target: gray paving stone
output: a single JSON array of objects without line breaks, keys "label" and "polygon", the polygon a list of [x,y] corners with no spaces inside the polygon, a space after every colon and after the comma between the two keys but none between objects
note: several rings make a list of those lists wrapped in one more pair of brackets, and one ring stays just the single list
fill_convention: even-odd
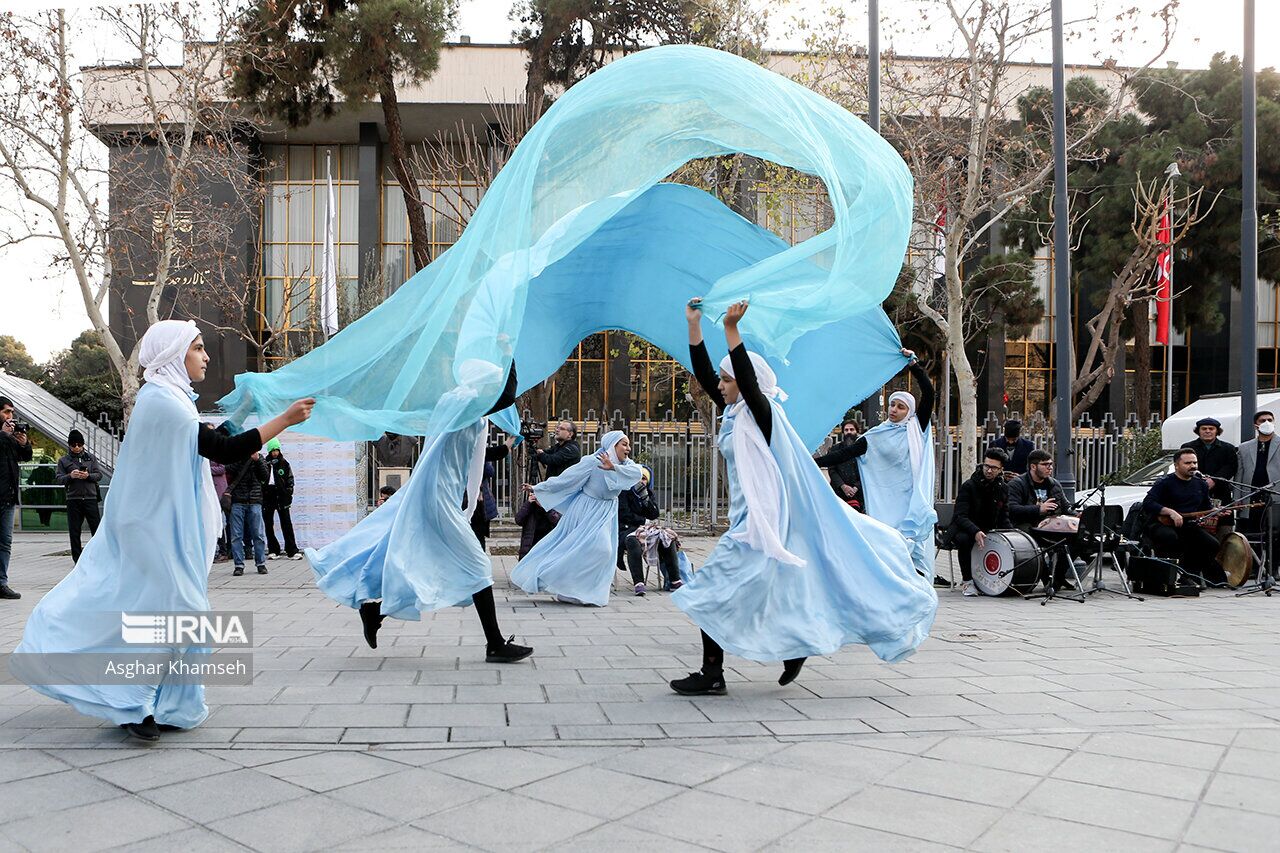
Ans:
[{"label": "gray paving stone", "polygon": [[62,811],[48,812],[4,825],[5,835],[29,851],[90,851],[103,850],[179,831],[189,826],[185,821],[152,805],[133,798],[120,798],[77,806]]},{"label": "gray paving stone", "polygon": [[616,820],[684,792],[684,788],[666,783],[592,766],[584,766],[516,788],[515,793],[537,800],[554,804],[608,820]]},{"label": "gray paving stone", "polygon": [[508,725],[506,726],[454,726],[449,729],[449,738],[451,742],[468,743],[504,744],[517,746],[536,742],[557,740],[556,727],[549,725]]},{"label": "gray paving stone", "polygon": [[332,848],[337,851],[378,853],[376,851],[397,850],[468,851],[475,851],[475,847],[411,826],[402,826],[393,829],[344,842]]},{"label": "gray paving stone", "polygon": [[438,727],[445,726],[496,726],[505,725],[507,718],[505,706],[497,703],[487,704],[420,704],[410,706],[407,726],[419,726]]},{"label": "gray paving stone", "polygon": [[1085,822],[1076,822],[1013,811],[1005,814],[980,838],[972,844],[972,849],[984,853],[1059,853],[1067,842],[1072,849],[1098,851],[1130,851],[1146,853],[1162,853],[1171,849],[1170,841],[1095,826]]},{"label": "gray paving stone", "polygon": [[50,774],[70,769],[72,765],[46,752],[35,750],[7,750],[0,754],[0,783]]},{"label": "gray paving stone", "polygon": [[86,768],[84,772],[131,792],[136,792],[195,779],[200,779],[237,770],[243,765],[201,752],[184,749],[164,749],[150,751],[138,756]]},{"label": "gray paving stone", "polygon": [[183,815],[196,822],[203,824],[289,800],[303,798],[309,794],[308,789],[284,782],[260,770],[241,768],[234,771],[151,788],[140,793],[141,797],[172,812]]},{"label": "gray paving stone", "polygon": [[601,851],[627,850],[646,851],[650,853],[698,853],[711,848],[689,844],[617,823],[609,823],[555,844],[554,849],[559,853],[597,853]]},{"label": "gray paving stone", "polygon": [[665,801],[661,809],[650,809],[623,819],[626,825],[722,851],[738,851],[765,845],[808,822],[807,817],[798,813],[696,790]]},{"label": "gray paving stone", "polygon": [[255,848],[265,839],[271,839],[271,849],[283,853],[294,853],[331,848],[351,840],[392,828],[393,821],[324,796],[315,796],[287,802],[215,822],[208,827],[248,847]]},{"label": "gray paving stone", "polygon": [[1219,745],[1179,742],[1176,749],[1171,747],[1169,740],[1152,734],[1133,732],[1106,732],[1091,735],[1080,748],[1082,751],[1117,756],[1207,770],[1216,768],[1226,749]]},{"label": "gray paving stone", "polygon": [[690,787],[706,782],[743,765],[747,759],[728,756],[709,754],[702,751],[666,746],[654,746],[632,750],[597,763],[597,766],[628,774]]},{"label": "gray paving stone", "polygon": [[324,792],[400,771],[401,765],[370,754],[358,752],[324,752],[263,766],[260,771],[274,777],[316,792]]},{"label": "gray paving stone", "polygon": [[512,725],[581,725],[604,724],[609,722],[597,703],[560,703],[519,703],[508,706],[506,710],[508,722]]},{"label": "gray paving stone", "polygon": [[997,739],[965,736],[952,736],[944,739],[924,753],[928,757],[979,766],[1044,776],[1064,761],[1070,754],[1068,750],[1050,746],[1044,746]]},{"label": "gray paving stone", "polygon": [[507,790],[573,769],[584,762],[522,749],[505,750],[479,750],[432,764],[432,769],[458,778],[495,788]]},{"label": "gray paving stone", "polygon": [[192,827],[187,829],[112,848],[112,853],[157,853],[161,851],[181,850],[185,853],[242,853],[244,847],[212,831],[199,827]]},{"label": "gray paving stone", "polygon": [[72,769],[9,782],[0,785],[0,801],[3,805],[4,821],[15,821],[45,813],[117,798],[123,792],[115,786],[95,778],[80,770]]},{"label": "gray paving stone", "polygon": [[410,821],[480,799],[493,793],[494,788],[469,782],[425,768],[412,768],[398,773],[381,776],[334,790],[330,794],[333,798],[373,813],[404,822]]},{"label": "gray paving stone", "polygon": [[935,844],[921,840],[821,818],[817,818],[762,849],[771,853],[790,851],[797,853],[841,853],[864,850],[879,853],[941,853],[958,849],[948,845]]},{"label": "gray paving stone", "polygon": [[[601,825],[602,819],[505,792],[499,792],[475,803],[470,808],[458,808],[415,821],[417,827],[489,850],[505,852],[531,851],[551,847],[562,841]],[[478,820],[476,815],[484,815],[484,820]]]},{"label": "gray paving stone", "polygon": [[1088,815],[1090,824],[1139,834],[1176,840],[1195,809],[1196,803],[1113,788],[1105,788],[1054,779],[1046,779],[1019,804],[1019,809],[1040,815],[1071,820],[1083,814]]},{"label": "gray paving stone", "polygon": [[827,812],[826,818],[932,842],[962,847],[970,845],[994,824],[1003,812],[998,808],[934,796],[922,801],[921,794],[892,788],[876,786],[867,788]]},{"label": "gray paving stone", "polygon": [[1147,793],[1159,796],[1195,801],[1199,799],[1211,775],[1210,771],[1093,753],[1078,752],[1070,756],[1052,772],[1052,777],[1100,786]]},{"label": "gray paving stone", "polygon": [[765,805],[813,815],[822,814],[864,787],[864,783],[806,770],[754,763],[726,773],[699,786],[699,790]]},{"label": "gray paving stone", "polygon": [[306,726],[337,727],[403,727],[407,719],[410,706],[406,704],[383,704],[361,703],[353,705],[329,706],[314,706],[306,719]]}]

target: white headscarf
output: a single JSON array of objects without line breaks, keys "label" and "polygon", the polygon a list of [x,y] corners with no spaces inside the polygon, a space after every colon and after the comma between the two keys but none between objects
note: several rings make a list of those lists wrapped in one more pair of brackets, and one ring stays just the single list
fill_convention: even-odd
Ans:
[{"label": "white headscarf", "polygon": [[[726,410],[726,414],[735,416],[732,438],[735,463],[740,472],[738,479],[747,505],[746,530],[730,535],[783,564],[803,566],[806,561],[786,550],[784,543],[787,533],[787,520],[781,471],[754,417],[737,417],[745,407],[745,401],[741,398]],[[776,375],[763,357],[750,351],[749,357],[761,392],[770,400],[781,402],[788,397],[777,385]],[[736,379],[730,357],[726,356],[720,364],[720,371]],[[779,409],[774,408],[775,416],[785,417]]]},{"label": "white headscarf", "polygon": [[194,403],[197,396],[193,389],[185,363],[185,358],[191,344],[200,333],[194,321],[164,320],[149,327],[142,338],[139,351],[139,363],[144,369],[144,382],[173,390]]},{"label": "white headscarf", "polygon": [[921,471],[921,466],[924,450],[924,441],[923,432],[916,414],[916,401],[913,395],[903,390],[890,394],[890,402],[897,400],[903,403],[908,409],[906,417],[900,422],[896,423],[890,422],[892,426],[905,428],[907,432],[908,446],[913,476],[919,478]]},{"label": "white headscarf", "polygon": [[618,466],[632,463],[629,459],[625,463],[618,458],[615,448],[618,442],[622,439],[626,437],[626,433],[619,430],[613,430],[605,434],[601,439],[600,450],[607,455],[613,465]]}]

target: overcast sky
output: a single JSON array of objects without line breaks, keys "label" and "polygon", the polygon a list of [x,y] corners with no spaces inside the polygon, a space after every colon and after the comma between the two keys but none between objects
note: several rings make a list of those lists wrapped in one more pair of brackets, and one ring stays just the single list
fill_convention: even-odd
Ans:
[{"label": "overcast sky", "polygon": [[[26,244],[0,254],[0,334],[11,334],[24,342],[37,360],[45,360],[88,326],[79,292],[71,278],[48,277],[51,245]],[[1183,0],[1174,43],[1166,58],[1184,67],[1204,67],[1215,52],[1241,53],[1242,0]],[[507,18],[512,0],[462,0],[458,33],[468,35],[475,42],[508,42],[513,26]],[[1068,62],[1091,62],[1098,51],[1125,64],[1141,64],[1149,58],[1151,45],[1131,36],[1118,46],[1073,42],[1068,45]],[[1257,67],[1280,66],[1280,42],[1273,35],[1280,32],[1280,2],[1257,3]],[[801,46],[787,21],[796,16],[813,17],[825,4],[818,0],[775,1],[776,47],[796,48]],[[936,54],[947,47],[939,37],[921,33],[915,28],[904,30],[911,35],[889,35],[900,31],[890,21],[885,24],[884,47],[911,54]],[[80,63],[128,58],[118,46],[104,42],[85,46]],[[930,0],[895,0],[880,4],[885,16],[898,15],[901,21],[916,13],[915,7]],[[1132,5],[1151,11],[1163,5],[1159,0],[1104,0],[1103,13]],[[866,32],[865,0],[844,0],[853,11],[853,28]],[[0,9],[60,5],[42,0],[0,0]],[[1068,16],[1093,4],[1084,0],[1067,0]],[[1043,54],[1022,58],[1048,62],[1047,46]]]}]

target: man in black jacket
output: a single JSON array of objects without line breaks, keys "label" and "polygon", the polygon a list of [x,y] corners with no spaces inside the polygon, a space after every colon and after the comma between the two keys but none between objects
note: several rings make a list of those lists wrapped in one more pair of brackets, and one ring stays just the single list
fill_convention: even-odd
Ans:
[{"label": "man in black jacket", "polygon": [[1182,445],[1183,449],[1191,449],[1196,453],[1199,471],[1207,478],[1211,497],[1230,504],[1232,498],[1232,486],[1229,481],[1235,479],[1238,468],[1237,447],[1220,439],[1222,431],[1220,422],[1216,419],[1209,417],[1197,421],[1195,428],[1197,438]]},{"label": "man in black jacket", "polygon": [[96,458],[85,449],[85,441],[80,430],[71,429],[68,438],[69,452],[60,458],[57,465],[56,481],[66,489],[67,520],[73,563],[78,562],[82,549],[82,523],[87,521],[92,535],[96,534],[100,520],[99,503],[99,485],[102,475]]},{"label": "man in black jacket", "polygon": [[1054,471],[1054,461],[1046,450],[1034,450],[1028,456],[1028,471],[1012,480],[1008,486],[1009,512],[1012,523],[1022,530],[1032,529],[1046,517],[1068,513],[1070,505],[1060,484],[1052,475]]},{"label": "man in black jacket", "polygon": [[14,409],[12,401],[0,395],[0,599],[18,599],[22,596],[8,586],[8,571],[11,554],[15,511],[18,502],[20,473],[19,463],[32,460],[33,451],[25,430],[19,430],[14,420]]},{"label": "man in black jacket", "polygon": [[253,543],[255,563],[259,574],[267,574],[266,559],[266,543],[262,512],[263,487],[268,478],[268,469],[259,452],[255,451],[248,460],[227,465],[226,469],[231,497],[231,547],[234,566],[233,575],[239,576],[244,574],[245,545],[244,541],[246,529]]},{"label": "man in black jacket", "polygon": [[1207,480],[1197,477],[1198,458],[1194,449],[1182,448],[1174,454],[1174,472],[1161,478],[1152,486],[1143,502],[1143,509],[1148,520],[1147,535],[1160,554],[1181,550],[1181,564],[1184,570],[1217,585],[1225,584],[1227,577],[1216,557],[1219,545],[1216,537],[1200,526],[1197,519],[1185,518],[1184,514],[1205,512],[1211,508]]},{"label": "man in black jacket", "polygon": [[263,487],[262,511],[267,545],[268,559],[275,559],[282,554],[281,546],[275,535],[275,515],[279,516],[284,546],[283,553],[288,559],[301,560],[303,556],[297,546],[291,518],[291,508],[295,484],[291,466],[283,454],[279,439],[274,438],[266,444],[267,452],[266,465],[267,479]]},{"label": "man in black jacket", "polygon": [[536,451],[535,456],[538,462],[546,468],[545,477],[549,479],[557,476],[579,461],[582,454],[576,439],[576,425],[571,421],[565,420],[558,423],[554,432],[554,444],[550,449]]},{"label": "man in black jacket", "polygon": [[[660,513],[651,484],[651,470],[644,465],[641,483],[619,494],[619,548],[617,561],[618,571],[630,570],[636,596],[644,596],[646,592],[643,547],[635,533],[640,528],[649,520],[656,520]],[[660,548],[660,558],[665,566],[668,579],[678,578],[678,570],[672,571],[671,567],[678,558],[674,553],[663,553]]]},{"label": "man in black jacket", "polygon": [[952,540],[956,548],[963,578],[962,595],[975,597],[978,593],[973,584],[971,562],[973,546],[984,547],[987,532],[1009,528],[1008,497],[1004,479],[1004,467],[1009,457],[999,448],[990,448],[985,452],[982,465],[959,489],[955,505],[952,526]]},{"label": "man in black jacket", "polygon": [[[830,466],[828,470],[829,480],[834,491],[843,502],[858,501],[857,509],[862,510],[861,484],[857,458],[848,461]],[[847,446],[856,443],[859,437],[858,424],[852,420],[845,420],[841,425],[841,445]]]}]

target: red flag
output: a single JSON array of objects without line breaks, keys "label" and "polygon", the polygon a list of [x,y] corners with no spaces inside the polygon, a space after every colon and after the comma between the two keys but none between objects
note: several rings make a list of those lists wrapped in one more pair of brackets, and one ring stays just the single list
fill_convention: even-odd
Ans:
[{"label": "red flag", "polygon": [[1158,228],[1158,241],[1163,247],[1157,257],[1157,304],[1156,343],[1169,346],[1170,337],[1172,286],[1171,224],[1168,201],[1166,197],[1164,204],[1164,209]]}]

